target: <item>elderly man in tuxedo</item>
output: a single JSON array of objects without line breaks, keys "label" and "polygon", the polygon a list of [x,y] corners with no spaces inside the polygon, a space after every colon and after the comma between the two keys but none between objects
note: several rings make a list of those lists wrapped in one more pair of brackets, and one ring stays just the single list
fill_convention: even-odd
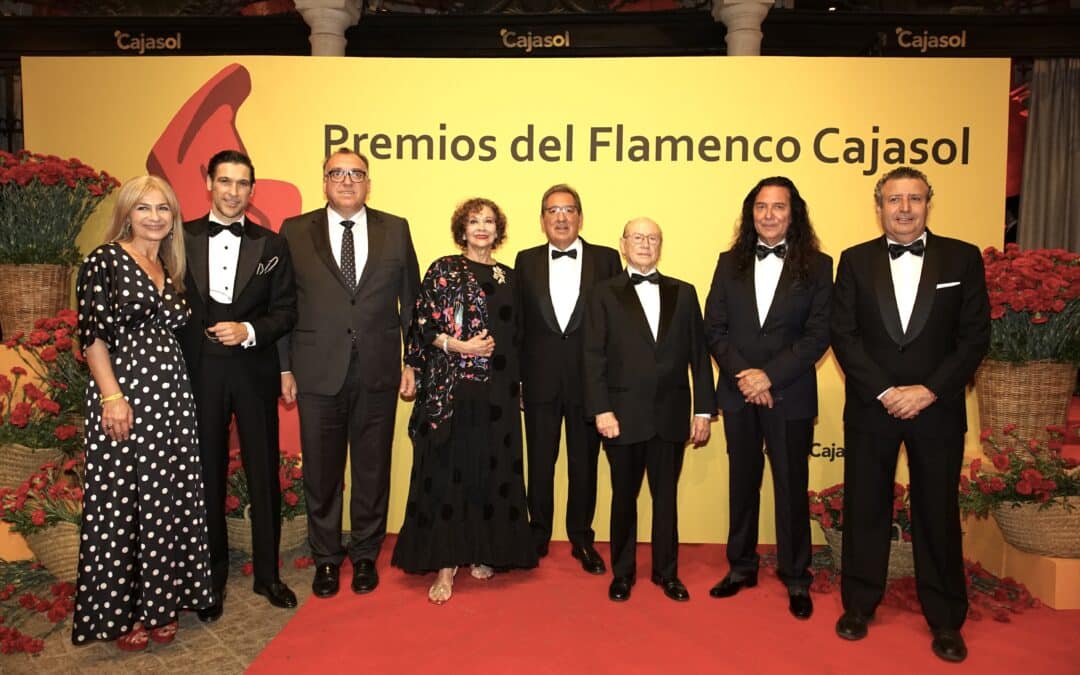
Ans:
[{"label": "elderly man in tuxedo", "polygon": [[528,465],[528,502],[532,532],[538,555],[546,555],[553,528],[555,466],[560,446],[560,432],[565,419],[568,492],[565,523],[572,554],[589,574],[604,574],[606,565],[595,549],[592,525],[595,510],[599,436],[594,426],[586,419],[583,404],[582,357],[582,325],[587,295],[596,284],[617,274],[621,270],[619,254],[613,249],[588,243],[579,236],[584,216],[579,194],[567,184],[551,186],[542,196],[540,222],[548,243],[519,252],[514,267],[520,320],[522,379]]},{"label": "elderly man in tuxedo", "polygon": [[719,256],[705,310],[706,337],[720,370],[716,394],[722,411],[729,463],[730,525],[726,549],[730,572],[710,592],[711,597],[726,598],[757,583],[760,490],[764,465],[763,442],[767,452],[773,479],[779,578],[787,585],[790,611],[798,619],[809,619],[813,609],[809,593],[811,544],[807,493],[809,457],[817,408],[816,363],[828,348],[832,260],[821,251],[805,203],[793,182],[784,176],[761,179],[744,199],[741,220],[732,248]]},{"label": "elderly man in tuxedo", "polygon": [[966,427],[965,388],[988,349],[990,329],[989,305],[980,250],[971,244],[931,233],[926,227],[933,191],[925,174],[915,169],[901,166],[880,177],[873,194],[883,235],[843,251],[838,265],[831,320],[832,346],[846,377],[842,600],[845,611],[835,626],[839,636],[850,641],[864,638],[885,589],[890,540],[894,476],[900,444],[905,445],[911,482],[912,526],[917,592],[932,635],[932,651],[942,659],[955,662],[965,659],[967,651],[960,632],[968,609],[962,553],[958,490]]},{"label": "elderly man in tuxedo", "polygon": [[[286,220],[280,231],[288,243],[295,269],[299,317],[293,332],[281,344],[283,398],[298,402],[310,544],[317,568],[311,589],[316,597],[329,598],[339,591],[339,569],[347,554],[352,563],[352,590],[358,594],[372,592],[379,582],[375,561],[385,538],[392,440],[398,395],[408,398],[416,394],[413,369],[402,366],[402,338],[409,325],[420,282],[418,264],[407,220],[366,206],[371,183],[368,158],[342,147],[323,163],[323,185],[327,206]],[[350,537],[347,549],[342,543],[343,486],[347,450],[351,468]]]},{"label": "elderly man in tuxedo", "polygon": [[716,412],[711,367],[705,341],[702,316],[695,289],[690,284],[657,272],[662,243],[661,227],[648,218],[636,218],[625,225],[620,247],[627,264],[626,271],[596,286],[587,305],[584,340],[585,406],[603,439],[610,467],[612,488],[611,543],[613,580],[608,590],[611,601],[628,601],[636,578],[637,499],[643,477],[647,473],[653,503],[651,580],[672,600],[687,601],[690,595],[677,574],[677,488],[687,440],[699,447],[709,441],[711,416]]},{"label": "elderly man in tuxedo", "polygon": [[241,455],[249,492],[253,550],[254,592],[266,597],[273,606],[288,608],[297,606],[295,594],[279,579],[277,566],[280,535],[279,439],[277,402],[280,391],[280,370],[276,342],[296,323],[296,295],[288,247],[284,239],[245,216],[255,185],[255,171],[249,156],[235,150],[223,150],[209,160],[206,180],[211,200],[209,214],[183,224],[187,262],[185,295],[193,316],[178,334],[189,370],[197,405],[200,456],[206,495],[208,537],[211,556],[214,605],[198,611],[199,620],[213,622],[222,616],[229,561],[225,517],[229,428],[235,415]]}]

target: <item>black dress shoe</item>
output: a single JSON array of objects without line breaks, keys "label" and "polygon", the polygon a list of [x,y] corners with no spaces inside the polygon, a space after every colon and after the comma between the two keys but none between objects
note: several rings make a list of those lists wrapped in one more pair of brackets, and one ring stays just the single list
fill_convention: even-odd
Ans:
[{"label": "black dress shoe", "polygon": [[215,602],[207,608],[197,610],[197,616],[199,620],[204,623],[212,623],[220,619],[223,614],[225,591],[214,592]]},{"label": "black dress shoe", "polygon": [[315,596],[322,598],[327,598],[335,596],[339,589],[339,566],[331,563],[325,563],[317,566],[316,572],[312,585],[312,591]]},{"label": "black dress shoe", "polygon": [[868,623],[872,618],[852,609],[844,612],[837,622],[835,629],[838,636],[844,639],[853,641],[865,638],[868,632]]},{"label": "black dress shoe", "polygon": [[964,641],[959,631],[950,629],[934,629],[933,634],[932,649],[935,655],[946,661],[953,662],[960,662],[966,659],[967,653],[967,649]]},{"label": "black dress shoe", "polygon": [[628,600],[630,596],[632,587],[634,583],[634,579],[630,577],[615,577],[609,587],[609,599],[616,602],[622,602]]},{"label": "black dress shoe", "polygon": [[654,573],[651,578],[652,582],[662,588],[665,596],[673,600],[683,602],[688,601],[690,598],[688,591],[683,583],[676,577],[666,579]]},{"label": "black dress shoe", "polygon": [[290,588],[279,580],[266,584],[256,581],[253,586],[253,592],[259,595],[266,597],[273,606],[281,608],[295,608],[297,604],[296,596]]},{"label": "black dress shoe", "polygon": [[735,578],[730,573],[708,591],[711,597],[718,598],[732,597],[743,588],[750,588],[757,585],[757,575],[755,574],[749,576]]},{"label": "black dress shoe", "polygon": [[353,565],[353,575],[351,587],[354,593],[361,594],[369,593],[375,590],[379,582],[379,577],[374,562],[370,560],[358,560]]},{"label": "black dress shoe", "polygon": [[590,574],[597,575],[606,573],[606,567],[602,559],[594,548],[590,545],[584,546],[573,546],[571,552],[573,557],[581,562],[581,565],[584,571]]},{"label": "black dress shoe", "polygon": [[789,594],[789,610],[795,618],[805,620],[810,618],[813,612],[813,605],[810,595],[805,591],[797,591]]}]

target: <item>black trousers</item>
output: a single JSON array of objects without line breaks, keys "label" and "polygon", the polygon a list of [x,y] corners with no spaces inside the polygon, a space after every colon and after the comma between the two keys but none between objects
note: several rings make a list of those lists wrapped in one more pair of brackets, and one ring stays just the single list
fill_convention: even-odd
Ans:
[{"label": "black trousers", "polygon": [[[315,563],[341,565],[346,555],[353,561],[377,559],[386,531],[391,454],[398,389],[372,391],[365,386],[368,379],[360,366],[357,354],[353,352],[342,389],[333,396],[299,392],[298,407],[303,458],[305,495],[308,512],[309,540]],[[351,468],[351,497],[349,506],[351,533],[347,551],[342,542],[342,521],[344,474],[347,457]]]},{"label": "black trousers", "polygon": [[765,459],[763,444],[767,450],[774,488],[775,520],[779,577],[791,591],[807,591],[812,580],[809,570],[811,555],[811,539],[808,500],[808,458],[812,441],[813,419],[785,420],[779,410],[755,405],[747,405],[736,411],[724,411],[724,430],[729,460],[729,492],[730,520],[727,554],[732,576],[744,578],[757,573],[759,557],[757,552],[761,486]]},{"label": "black trousers", "polygon": [[901,441],[907,449],[911,488],[912,536],[917,593],[924,615],[932,629],[959,629],[965,621],[968,606],[962,551],[960,517],[958,503],[958,485],[963,455],[963,433],[932,437],[911,433],[901,425],[894,433],[868,433],[845,428],[844,506],[842,593],[843,608],[871,615],[880,602],[885,591],[891,532],[894,476]]},{"label": "black trousers", "polygon": [[612,570],[615,577],[635,577],[637,530],[637,500],[643,477],[647,473],[653,508],[651,539],[652,545],[652,572],[666,579],[677,576],[678,529],[677,524],[677,487],[684,456],[683,443],[670,443],[654,437],[646,442],[624,445],[604,445],[610,467],[612,489],[611,524],[611,542]]},{"label": "black trousers", "polygon": [[596,503],[597,470],[600,442],[600,438],[594,426],[586,421],[583,404],[565,403],[560,399],[550,402],[526,404],[524,412],[528,463],[528,505],[534,541],[539,552],[546,552],[552,534],[554,514],[554,484],[555,466],[559,454],[562,426],[565,419],[567,455],[568,490],[566,516],[566,529],[570,542],[577,546],[591,545],[596,537],[592,527]]},{"label": "black trousers", "polygon": [[240,456],[248,482],[253,551],[254,579],[265,584],[278,580],[278,555],[280,536],[279,444],[277,398],[260,395],[266,388],[258,385],[250,361],[242,356],[220,356],[202,355],[197,379],[196,394],[200,453],[206,498],[208,541],[210,547],[213,586],[218,592],[225,587],[229,565],[228,546],[225,521],[229,431],[231,420],[235,416],[240,445]]}]

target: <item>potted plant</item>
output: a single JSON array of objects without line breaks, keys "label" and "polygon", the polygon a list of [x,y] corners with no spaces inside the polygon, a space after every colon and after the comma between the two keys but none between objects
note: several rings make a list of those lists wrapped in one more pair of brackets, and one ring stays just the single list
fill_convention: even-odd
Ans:
[{"label": "potted plant", "polygon": [[78,428],[61,416],[61,406],[44,390],[31,381],[22,382],[29,372],[21,366],[13,366],[10,371],[12,378],[0,373],[0,487],[18,485],[47,461],[59,461],[78,452],[82,440]]},{"label": "potted plant", "polygon": [[[914,565],[911,541],[911,522],[910,491],[908,487],[895,482],[894,487],[893,518],[893,533],[888,566],[888,579],[895,579],[914,575]],[[808,491],[810,518],[819,522],[829,545],[834,567],[838,573],[841,569],[844,484],[840,483],[824,489],[820,492]]]},{"label": "potted plant", "polygon": [[976,373],[976,390],[983,427],[997,430],[1014,423],[1023,438],[1045,437],[1046,426],[1063,424],[1076,382],[1077,367],[1080,362],[1080,254],[1057,249],[1021,250],[1014,244],[1008,244],[1003,252],[992,247],[983,251],[985,273],[991,308],[991,340],[988,354]]},{"label": "potted plant", "polygon": [[[282,449],[279,460],[279,480],[281,495],[281,515],[282,521],[280,550],[284,552],[300,547],[307,542],[306,506],[304,496],[300,456],[290,456]],[[249,554],[253,552],[249,514],[250,500],[247,479],[240,457],[240,449],[235,447],[230,449],[229,463],[227,467],[226,522],[229,547]]]},{"label": "potted plant", "polygon": [[84,416],[85,394],[89,376],[89,370],[77,340],[77,313],[70,309],[62,309],[55,316],[36,320],[30,333],[17,332],[5,341],[4,345],[18,353],[33,375],[40,381],[48,385],[48,394],[60,405],[60,414],[77,426],[82,424]]},{"label": "potted plant", "polygon": [[72,581],[76,577],[78,554],[79,530],[81,520],[85,462],[81,453],[60,463],[48,461],[15,488],[0,488],[0,519],[8,523],[13,531],[23,536],[34,555],[52,574],[62,581]]},{"label": "potted plant", "polygon": [[74,158],[65,160],[55,156],[36,154],[23,150],[14,154],[0,151],[0,324],[6,334],[30,330],[34,320],[43,315],[51,315],[70,304],[70,268],[82,258],[75,241],[89,215],[120,182],[107,173],[97,171]]},{"label": "potted plant", "polygon": [[1080,557],[1080,478],[1077,461],[1061,454],[1067,437],[1073,442],[1080,440],[1076,428],[1053,426],[1047,430],[1048,438],[1022,438],[1015,423],[1003,427],[1000,436],[986,429],[981,436],[987,461],[977,458],[971,461],[968,474],[960,477],[960,507],[963,514],[984,518],[989,514],[993,515],[1006,541],[1020,550],[1052,557]]}]

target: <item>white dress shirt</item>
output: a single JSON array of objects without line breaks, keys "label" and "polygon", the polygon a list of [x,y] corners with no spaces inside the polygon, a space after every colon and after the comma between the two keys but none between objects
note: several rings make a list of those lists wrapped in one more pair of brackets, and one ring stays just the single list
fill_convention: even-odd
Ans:
[{"label": "white dress shirt", "polygon": [[[763,259],[757,259],[755,254],[755,268],[754,272],[756,303],[759,322],[759,327],[763,326],[771,306],[783,267],[784,259],[770,253]],[[771,248],[787,243],[783,240]],[[759,239],[757,244],[769,246]]]},{"label": "white dress shirt", "polygon": [[549,291],[556,319],[560,329],[565,332],[580,295],[583,247],[579,237],[565,251],[575,250],[578,257],[562,256],[557,259],[551,259],[552,251],[562,251],[549,243],[548,250]]},{"label": "white dress shirt", "polygon": [[[208,237],[208,268],[209,296],[220,304],[232,304],[241,242],[241,237],[233,234],[229,230],[224,230],[216,236]],[[242,322],[247,328],[248,338],[240,345],[245,348],[253,347],[256,343],[254,328],[249,322]],[[227,226],[231,224],[223,222],[211,211],[208,217],[208,221]],[[244,223],[245,219],[243,215],[236,222]]]},{"label": "white dress shirt", "polygon": [[327,206],[328,230],[330,243],[333,257],[340,269],[341,259],[341,247],[344,228],[340,225],[343,220],[350,220],[354,223],[350,230],[353,240],[353,246],[355,257],[355,271],[356,277],[353,282],[357,282],[364,269],[368,255],[367,214],[365,207],[352,217],[347,219],[338,214],[331,208]]},{"label": "white dress shirt", "polygon": [[[905,253],[894,259],[890,258],[890,267],[896,301],[901,323],[902,330],[906,333],[916,298],[921,277],[924,257],[909,253]],[[922,240],[925,246],[927,237],[925,232],[916,240]],[[887,238],[887,243],[894,244],[900,243]]]}]

